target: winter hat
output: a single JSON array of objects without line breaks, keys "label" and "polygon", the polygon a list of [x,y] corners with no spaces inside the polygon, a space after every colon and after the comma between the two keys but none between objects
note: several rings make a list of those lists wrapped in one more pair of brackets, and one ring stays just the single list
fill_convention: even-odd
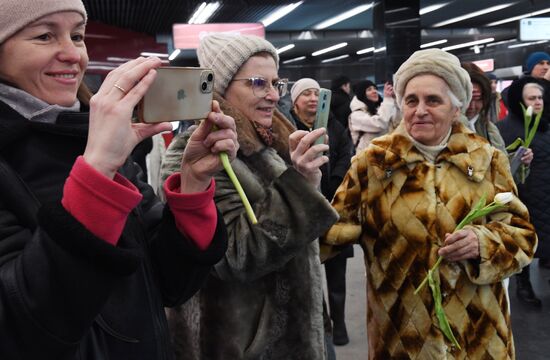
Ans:
[{"label": "winter hat", "polygon": [[2,0],[0,3],[0,44],[1,44],[24,27],[44,16],[63,11],[74,11],[80,13],[86,22],[87,14],[84,6],[82,0]]},{"label": "winter hat", "polygon": [[350,78],[344,75],[343,75],[336,78],[331,81],[331,89],[334,90],[339,89],[341,86],[351,82]]},{"label": "winter hat", "polygon": [[425,74],[431,74],[442,78],[448,85],[453,94],[457,96],[458,100],[462,103],[461,111],[464,113],[468,107],[472,96],[472,87],[470,77],[467,71],[461,67],[459,59],[453,55],[440,49],[428,49],[415,52],[403,63],[394,75],[394,88],[397,102],[400,106],[406,85],[414,76]]},{"label": "winter hat", "polygon": [[215,83],[214,85],[216,92],[223,96],[227,87],[235,75],[246,61],[255,54],[262,52],[266,52],[270,54],[275,61],[277,68],[279,64],[279,57],[275,48],[271,43],[260,37],[251,35],[243,35],[227,33],[218,33],[203,37],[197,50],[197,54],[199,62],[202,67],[212,68],[215,75]]},{"label": "winter hat", "polygon": [[292,102],[292,104],[294,104],[296,100],[302,92],[308,89],[315,89],[320,90],[320,86],[318,82],[316,80],[309,78],[303,78],[294,83],[290,91],[291,98]]},{"label": "winter hat", "polygon": [[527,59],[525,65],[525,70],[526,74],[531,74],[532,71],[535,66],[539,63],[544,60],[550,61],[550,56],[549,54],[545,52],[539,51],[540,52],[535,52],[530,54]]},{"label": "winter hat", "polygon": [[367,108],[367,112],[371,115],[376,115],[378,109],[382,102],[382,97],[380,96],[378,97],[378,101],[374,102],[368,99],[366,95],[366,89],[372,86],[377,87],[375,83],[369,80],[363,80],[353,85],[353,91],[357,99],[365,104]]}]

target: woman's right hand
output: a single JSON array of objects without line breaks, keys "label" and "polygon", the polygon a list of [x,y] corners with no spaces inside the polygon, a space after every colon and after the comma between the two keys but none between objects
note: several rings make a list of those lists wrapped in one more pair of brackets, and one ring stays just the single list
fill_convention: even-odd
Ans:
[{"label": "woman's right hand", "polygon": [[291,159],[295,169],[311,184],[315,187],[319,187],[322,175],[320,167],[329,161],[329,158],[322,154],[329,150],[329,146],[326,144],[313,145],[316,139],[325,135],[327,129],[321,128],[310,132],[299,130],[292,133],[289,137],[289,148]]},{"label": "woman's right hand", "polygon": [[104,175],[112,179],[137,144],[143,140],[155,134],[173,129],[170,123],[148,124],[140,124],[132,123],[133,110],[144,95],[156,76],[156,70],[161,64],[160,58],[145,58],[141,57],[123,64],[109,73],[99,90],[90,100],[90,115],[88,139],[84,155],[86,162]]},{"label": "woman's right hand", "polygon": [[527,148],[520,160],[524,165],[529,166],[533,159],[534,155],[532,149]]},{"label": "woman's right hand", "polygon": [[394,97],[394,93],[393,86],[390,82],[386,82],[384,86],[384,92],[383,90],[384,98],[387,98]]}]

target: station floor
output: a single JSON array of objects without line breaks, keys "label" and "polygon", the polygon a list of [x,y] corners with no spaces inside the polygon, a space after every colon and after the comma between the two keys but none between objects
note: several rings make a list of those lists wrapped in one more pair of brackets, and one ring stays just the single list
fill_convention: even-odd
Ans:
[{"label": "station floor", "polygon": [[[531,265],[531,279],[535,291],[542,301],[542,308],[534,309],[519,302],[515,292],[516,286],[514,277],[511,279],[509,288],[512,317],[512,326],[515,343],[517,360],[550,360],[550,269],[539,268],[537,258]],[[347,285],[346,322],[350,340],[350,344],[335,347],[338,360],[367,360],[367,354],[365,300],[365,275],[362,249],[355,244],[355,257],[348,259]]]}]

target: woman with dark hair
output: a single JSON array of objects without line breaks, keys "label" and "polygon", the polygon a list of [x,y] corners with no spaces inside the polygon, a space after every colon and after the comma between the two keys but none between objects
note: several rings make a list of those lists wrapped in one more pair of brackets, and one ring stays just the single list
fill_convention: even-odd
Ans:
[{"label": "woman with dark hair", "polygon": [[[550,257],[550,214],[547,210],[547,205],[550,200],[550,171],[547,165],[550,161],[550,133],[548,124],[550,119],[550,104],[544,101],[544,89],[539,80],[528,75],[514,81],[509,88],[508,93],[509,114],[504,120],[498,123],[498,127],[506,144],[512,143],[519,137],[524,138],[524,118],[521,104],[525,107],[533,106],[533,120],[538,113],[543,112],[539,126],[530,147],[535,155],[529,167],[529,175],[525,180],[525,184],[517,183],[520,199],[526,204],[530,212],[539,240],[539,244],[535,255],[541,262]],[[524,303],[537,307],[541,307],[541,301],[534,292],[530,280],[530,270],[528,265],[521,273],[516,276],[517,282],[517,296]]]},{"label": "woman with dark hair", "polygon": [[385,134],[394,129],[399,124],[399,111],[395,103],[393,92],[393,86],[389,82],[384,85],[384,97],[383,101],[378,93],[376,85],[372,81],[366,80],[353,85],[353,89],[355,94],[350,104],[351,113],[349,116],[349,129],[355,149],[357,153],[366,148],[372,139]]}]

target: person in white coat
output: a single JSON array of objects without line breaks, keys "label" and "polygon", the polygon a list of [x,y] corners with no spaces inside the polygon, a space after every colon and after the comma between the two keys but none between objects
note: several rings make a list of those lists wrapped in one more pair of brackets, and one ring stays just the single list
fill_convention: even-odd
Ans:
[{"label": "person in white coat", "polygon": [[372,81],[364,80],[354,85],[353,88],[355,95],[350,104],[351,113],[348,119],[350,132],[355,149],[357,153],[365,149],[372,139],[385,134],[394,129],[399,124],[400,118],[400,113],[394,100],[393,85],[387,81],[384,87],[384,96],[383,101],[378,93],[376,85]]}]

